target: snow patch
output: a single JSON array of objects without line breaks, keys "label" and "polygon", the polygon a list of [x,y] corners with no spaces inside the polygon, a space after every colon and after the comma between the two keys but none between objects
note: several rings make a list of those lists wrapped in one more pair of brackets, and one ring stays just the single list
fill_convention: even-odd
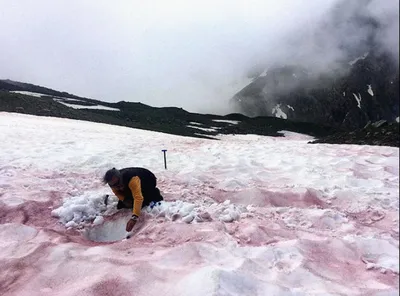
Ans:
[{"label": "snow patch", "polygon": [[358,92],[359,97],[357,97],[357,95],[353,93],[354,98],[356,99],[358,108],[362,109],[361,108],[361,96]]},{"label": "snow patch", "polygon": [[187,127],[195,129],[197,129],[208,132],[215,132],[220,128],[216,127],[206,128],[197,126],[189,125],[187,125]]},{"label": "snow patch", "polygon": [[285,119],[287,119],[287,115],[282,111],[280,107],[281,105],[282,104],[277,104],[272,110],[272,114],[276,116],[274,117]]},{"label": "snow patch", "polygon": [[241,121],[229,120],[218,120],[216,119],[212,121],[216,122],[227,123],[235,125],[239,123]]},{"label": "snow patch", "polygon": [[263,77],[267,76],[268,71],[268,67],[267,69],[263,71],[261,75],[258,77]]},{"label": "snow patch", "polygon": [[353,60],[349,62],[350,65],[354,65],[357,61],[365,59],[369,54],[369,52],[364,53],[362,56],[360,56]]},{"label": "snow patch", "polygon": [[72,98],[56,96],[52,95],[39,93],[35,92],[25,91],[11,91],[9,92],[16,93],[17,93],[30,96],[36,97],[40,97],[44,96],[47,97],[51,97],[55,100],[57,101],[60,99],[70,101],[78,102],[82,102],[82,100]]},{"label": "snow patch", "polygon": [[9,92],[23,94],[23,95],[27,95],[35,97],[47,96],[44,94],[34,92],[26,91],[11,91]]},{"label": "snow patch", "polygon": [[194,135],[202,136],[202,137],[206,136],[207,137],[212,137],[210,135],[201,133],[194,133]]},{"label": "snow patch", "polygon": [[368,90],[367,90],[370,95],[373,96],[374,96],[374,93],[372,89],[371,85],[366,85],[368,86]]},{"label": "snow patch", "polygon": [[94,109],[101,110],[116,111],[120,111],[120,109],[116,108],[107,107],[107,106],[98,105],[90,106],[78,105],[66,103],[56,99],[53,99],[56,101],[68,107],[70,107],[74,109]]}]

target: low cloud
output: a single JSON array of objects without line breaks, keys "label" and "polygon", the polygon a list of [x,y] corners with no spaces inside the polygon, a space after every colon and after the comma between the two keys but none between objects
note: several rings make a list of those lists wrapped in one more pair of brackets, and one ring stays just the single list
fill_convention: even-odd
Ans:
[{"label": "low cloud", "polygon": [[[300,63],[317,71],[324,71],[336,65],[348,52],[343,46],[354,47],[364,46],[365,40],[373,31],[372,25],[348,22],[355,15],[369,16],[382,28],[373,37],[379,42],[381,49],[391,51],[394,57],[398,58],[398,37],[399,3],[395,0],[350,1],[326,0],[295,1],[291,0],[271,1],[147,1],[119,1],[112,4],[108,1],[21,1],[2,2],[3,11],[0,20],[0,65],[0,77],[33,83],[83,96],[114,102],[121,100],[146,103],[155,106],[178,106],[190,111],[224,114],[230,112],[228,100],[249,82],[248,74],[256,68],[261,69],[274,65]],[[346,14],[334,14],[335,9],[343,9],[344,5]]]}]

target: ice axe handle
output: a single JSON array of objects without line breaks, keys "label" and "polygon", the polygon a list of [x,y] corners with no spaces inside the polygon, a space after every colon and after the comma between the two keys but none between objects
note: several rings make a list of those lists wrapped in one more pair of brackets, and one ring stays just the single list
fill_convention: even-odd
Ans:
[{"label": "ice axe handle", "polygon": [[164,149],[162,151],[164,155],[164,166],[166,170],[167,168],[166,158],[166,154],[167,150],[165,149]]}]

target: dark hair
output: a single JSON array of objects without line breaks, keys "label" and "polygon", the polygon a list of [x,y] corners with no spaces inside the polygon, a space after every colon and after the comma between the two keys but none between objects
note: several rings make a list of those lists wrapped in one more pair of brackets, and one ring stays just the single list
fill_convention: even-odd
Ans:
[{"label": "dark hair", "polygon": [[115,169],[117,168],[112,168],[107,171],[103,177],[103,183],[105,184],[111,181],[113,177],[115,177],[120,178],[120,174],[119,170]]}]

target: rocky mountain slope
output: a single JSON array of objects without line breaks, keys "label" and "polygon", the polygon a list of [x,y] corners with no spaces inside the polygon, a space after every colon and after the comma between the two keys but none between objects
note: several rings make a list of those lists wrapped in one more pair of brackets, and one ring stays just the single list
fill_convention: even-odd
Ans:
[{"label": "rocky mountain slope", "polygon": [[282,136],[278,131],[285,130],[307,134],[317,137],[326,136],[338,131],[332,127],[307,123],[294,123],[294,122],[272,117],[250,118],[240,114],[231,114],[223,116],[208,114],[200,114],[188,112],[180,108],[170,107],[158,108],[139,103],[122,101],[115,103],[111,103],[81,97],[29,84],[5,80],[0,80],[0,111],[15,112],[44,116],[52,116],[106,123],[169,133],[186,136],[210,138],[218,134],[253,134],[275,136]]},{"label": "rocky mountain slope", "polygon": [[330,125],[347,129],[361,128],[371,121],[377,121],[382,119],[392,122],[399,116],[399,76],[398,67],[386,56],[377,56],[372,52],[365,55],[352,65],[349,65],[349,73],[343,77],[337,78],[327,75],[315,78],[304,68],[292,66],[288,66],[272,69],[264,76],[259,77],[232,98],[236,111],[251,116],[274,116],[299,121],[304,121]]},{"label": "rocky mountain slope", "polygon": [[172,107],[158,108],[139,103],[121,101],[116,103],[111,103],[81,97],[29,84],[0,80],[0,111],[15,112],[35,115],[66,118],[90,121],[143,129],[179,135],[212,139],[218,134],[251,134],[282,137],[281,131],[290,131],[314,136],[319,143],[338,144],[342,143],[399,146],[398,123],[387,126],[387,122],[383,122],[376,126],[373,133],[363,132],[348,132],[343,129],[321,124],[316,124],[308,122],[301,122],[269,116],[248,117],[241,114],[230,114],[225,116],[191,113],[179,108]]},{"label": "rocky mountain slope", "polygon": [[[383,120],[394,122],[399,115],[399,67],[398,58],[393,54],[399,51],[395,41],[389,46],[384,46],[391,40],[382,40],[383,33],[387,31],[387,24],[369,15],[362,9],[370,4],[372,0],[364,0],[358,1],[351,0],[340,2],[326,18],[326,22],[319,27],[314,34],[312,41],[321,41],[322,55],[326,54],[328,60],[334,50],[323,44],[327,43],[333,46],[337,46],[336,50],[340,52],[332,63],[321,69],[316,70],[311,61],[304,64],[288,61],[287,65],[272,66],[257,77],[247,86],[236,94],[231,100],[236,112],[251,116],[274,116],[299,121],[304,121],[333,126],[349,130],[362,128],[369,122]],[[303,45],[302,40],[297,40],[299,46]],[[394,39],[399,36],[385,36]]]}]

